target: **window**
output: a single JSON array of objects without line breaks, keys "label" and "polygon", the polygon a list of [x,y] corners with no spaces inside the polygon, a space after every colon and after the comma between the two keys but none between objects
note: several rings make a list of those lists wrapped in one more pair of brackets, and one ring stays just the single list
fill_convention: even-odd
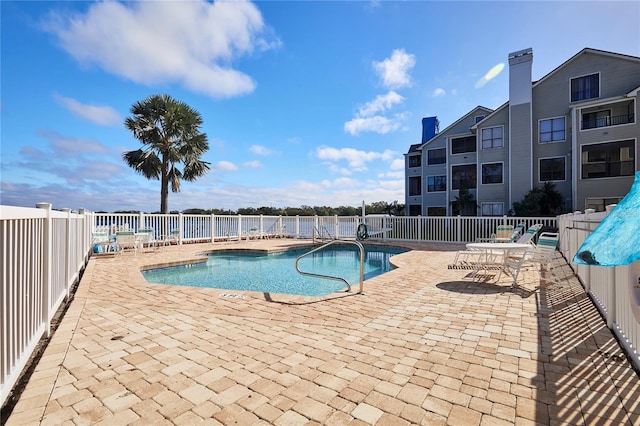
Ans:
[{"label": "window", "polygon": [[440,148],[438,149],[433,149],[427,150],[428,161],[427,164],[429,165],[442,164],[446,163],[446,148]]},{"label": "window", "polygon": [[421,179],[420,175],[415,177],[410,177],[409,180],[409,196],[420,196],[421,194]]},{"label": "window", "polygon": [[422,214],[421,209],[421,205],[417,205],[414,204],[410,205],[409,206],[409,216],[419,216]]},{"label": "window", "polygon": [[427,176],[427,192],[439,192],[446,191],[446,176]]},{"label": "window", "polygon": [[474,121],[476,124],[485,118],[485,115],[474,116]]},{"label": "window", "polygon": [[473,189],[476,188],[477,179],[476,164],[471,164],[467,165],[452,166],[452,190],[458,190],[462,187],[469,189]]},{"label": "window", "polygon": [[446,208],[444,207],[435,206],[431,207],[427,207],[427,215],[430,216],[446,216]]},{"label": "window", "polygon": [[481,212],[482,216],[503,216],[503,203],[499,202],[494,202],[496,203],[482,203],[481,206]]},{"label": "window", "polygon": [[503,163],[490,163],[486,164],[482,164],[482,184],[499,184],[503,183]]},{"label": "window", "polygon": [[633,139],[615,142],[587,145],[582,146],[582,178],[585,179],[610,177],[625,176],[630,176],[634,174],[635,168],[635,148]]},{"label": "window", "polygon": [[410,156],[409,157],[409,166],[410,168],[419,167],[421,166],[421,155],[412,155]]},{"label": "window", "polygon": [[482,149],[487,149],[492,148],[503,147],[503,127],[493,127],[491,128],[486,128],[482,129]]},{"label": "window", "polygon": [[451,141],[452,150],[452,154],[457,154],[471,152],[476,152],[476,136],[467,136],[465,137],[453,138]]},{"label": "window", "polygon": [[539,162],[539,179],[541,182],[552,181],[562,181],[566,180],[566,159],[563,155],[563,157],[548,158],[540,159]]},{"label": "window", "polygon": [[573,102],[590,99],[597,98],[599,97],[599,73],[588,75],[571,79],[571,102]]},{"label": "window", "polygon": [[557,118],[547,119],[539,121],[539,143],[545,143],[562,141],[566,140],[565,133],[565,117],[559,117]]}]

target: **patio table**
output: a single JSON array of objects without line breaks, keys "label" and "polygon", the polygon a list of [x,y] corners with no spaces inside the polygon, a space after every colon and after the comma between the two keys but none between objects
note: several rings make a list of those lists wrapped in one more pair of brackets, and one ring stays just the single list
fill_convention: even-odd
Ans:
[{"label": "patio table", "polygon": [[523,252],[534,247],[530,244],[524,243],[494,242],[496,243],[470,243],[466,244],[467,249],[472,250],[478,250],[482,252],[484,256],[480,256],[480,259],[485,259],[483,264],[481,260],[472,274],[475,278],[481,269],[485,269],[489,266],[496,265],[496,263],[490,261],[491,255],[502,255],[503,259],[502,263],[498,264],[500,272],[497,279],[499,279],[502,272],[507,272],[507,260],[510,254],[514,252]]}]

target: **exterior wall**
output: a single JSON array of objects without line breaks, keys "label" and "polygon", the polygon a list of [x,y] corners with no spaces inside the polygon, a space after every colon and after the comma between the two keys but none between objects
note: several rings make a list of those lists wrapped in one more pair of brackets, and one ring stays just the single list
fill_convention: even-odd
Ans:
[{"label": "exterior wall", "polygon": [[[448,203],[447,192],[428,192],[427,181],[428,176],[448,176],[448,161],[443,164],[432,165],[428,165],[428,150],[433,149],[447,149],[446,138],[441,132],[439,135],[427,144],[422,147],[422,151],[423,155],[422,160],[422,164],[423,184],[424,186],[422,198],[423,211],[423,215],[428,216],[428,207],[444,207],[448,209]],[[449,183],[447,183],[447,190],[449,187]]]},{"label": "exterior wall", "polygon": [[[551,181],[562,195],[565,202],[566,210],[572,210],[572,163],[571,159],[572,135],[574,130],[568,101],[570,94],[569,72],[565,70],[555,74],[534,87],[533,94],[532,122],[533,126],[533,186],[540,186],[543,182],[540,177],[540,160],[561,157],[565,158],[565,179]],[[540,142],[540,120],[563,118],[565,125],[565,137],[563,141]]]},{"label": "exterior wall", "polygon": [[[508,108],[503,108],[485,119],[478,127],[477,131],[478,139],[478,179],[477,202],[480,206],[484,203],[488,203],[499,202],[503,203],[504,215],[512,208],[508,202],[509,196],[509,184],[510,180],[509,169],[509,119]],[[499,162],[503,163],[503,184],[482,184],[482,164],[487,163],[497,163]],[[494,127],[501,127],[503,130],[503,147],[486,149],[482,149],[482,130]]]},{"label": "exterior wall", "polygon": [[511,106],[509,111],[510,121],[510,178],[510,191],[509,204],[520,201],[532,188],[532,152],[531,139],[532,135],[531,116],[531,104],[522,104]]}]

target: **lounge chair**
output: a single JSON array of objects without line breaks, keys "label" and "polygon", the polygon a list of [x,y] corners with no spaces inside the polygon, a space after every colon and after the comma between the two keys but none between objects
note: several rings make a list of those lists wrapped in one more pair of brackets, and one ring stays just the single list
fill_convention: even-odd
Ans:
[{"label": "lounge chair", "polygon": [[[518,276],[522,270],[531,266],[537,267],[541,270],[544,269],[551,272],[551,263],[554,257],[559,240],[559,233],[542,232],[539,237],[536,244],[529,249],[517,255],[511,256],[506,260],[507,267],[513,277],[513,284],[515,287]],[[559,281],[557,279],[553,281]]]},{"label": "lounge chair", "polygon": [[93,253],[107,253],[111,251],[112,241],[107,232],[92,232],[92,237]]},{"label": "lounge chair", "polygon": [[511,225],[498,225],[495,233],[490,236],[492,237],[486,238],[477,238],[475,242],[509,242],[514,232],[514,227]]},{"label": "lounge chair", "polygon": [[528,228],[526,232],[516,241],[514,242],[521,243],[528,243],[532,244],[535,242],[534,238],[539,231],[540,231],[543,226],[542,224],[535,224]]},{"label": "lounge chair", "polygon": [[137,254],[138,244],[139,244],[135,234],[133,231],[120,231],[116,232],[116,238],[115,242],[116,246],[116,251],[123,254],[125,250],[129,249],[133,249],[135,255]]},{"label": "lounge chair", "polygon": [[154,235],[154,228],[143,228],[138,230],[136,236],[139,243],[140,249],[144,250],[145,247],[150,248],[157,248],[157,241]]}]

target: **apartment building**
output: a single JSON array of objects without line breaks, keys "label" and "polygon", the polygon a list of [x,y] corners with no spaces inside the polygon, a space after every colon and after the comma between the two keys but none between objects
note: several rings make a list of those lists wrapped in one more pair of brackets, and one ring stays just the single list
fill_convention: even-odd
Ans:
[{"label": "apartment building", "polygon": [[[423,118],[422,142],[410,146],[405,156],[405,206],[408,215],[438,216],[462,214],[496,216],[508,214],[514,202],[521,201],[529,191],[545,182],[552,182],[564,198],[564,211],[584,210],[589,207],[601,212],[608,204],[616,203],[628,192],[640,163],[637,155],[640,127],[638,116],[640,93],[640,58],[596,49],[585,48],[539,80],[532,81],[533,50],[529,48],[509,54],[509,100],[494,110],[479,105],[440,132],[437,117]],[[456,208],[461,189],[469,191],[475,201],[461,212]]]}]

